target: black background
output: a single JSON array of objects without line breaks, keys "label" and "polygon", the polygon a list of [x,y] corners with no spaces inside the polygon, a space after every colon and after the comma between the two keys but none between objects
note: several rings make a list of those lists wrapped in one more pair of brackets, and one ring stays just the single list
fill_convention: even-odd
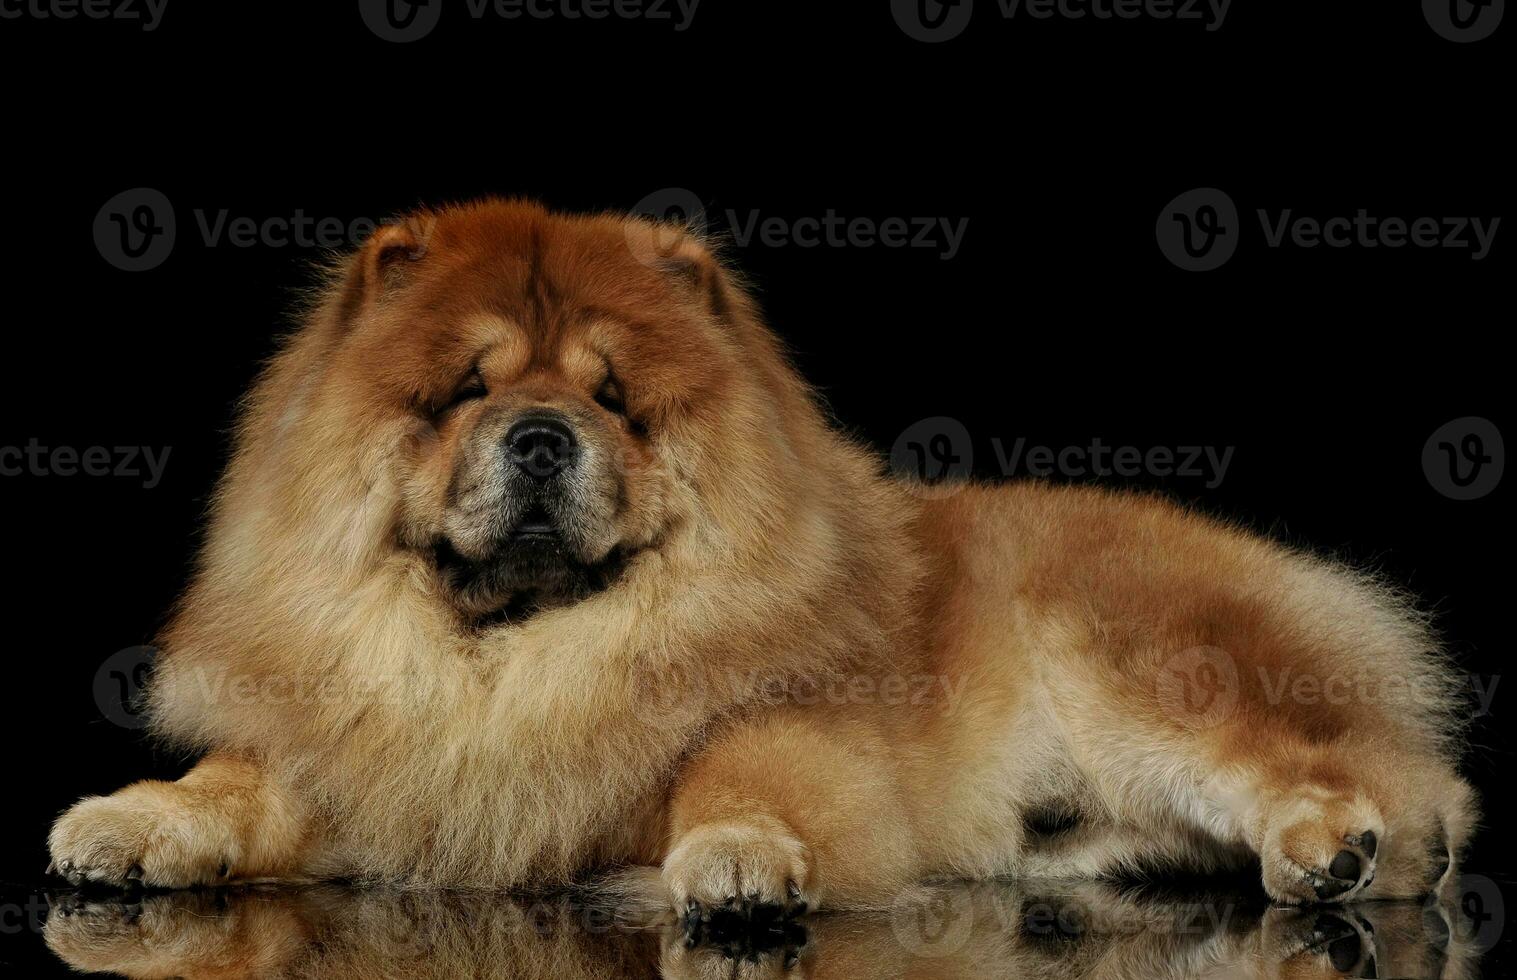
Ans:
[{"label": "black background", "polygon": [[[493,193],[531,195],[566,209],[628,208],[666,187],[693,191],[721,232],[727,209],[763,217],[968,218],[962,250],[948,262],[934,249],[746,245],[729,254],[756,282],[765,310],[840,419],[883,453],[918,419],[951,416],[972,433],[977,473],[997,476],[993,442],[1235,448],[1221,485],[1196,477],[1093,478],[1108,485],[1150,487],[1284,538],[1380,568],[1434,609],[1459,661],[1496,694],[1474,728],[1469,774],[1494,804],[1512,754],[1504,691],[1509,484],[1476,501],[1453,501],[1432,488],[1421,467],[1424,441],[1450,419],[1482,415],[1510,434],[1506,333],[1510,275],[1505,226],[1482,262],[1460,249],[1266,248],[1256,214],[1500,217],[1512,160],[1499,150],[1506,109],[1497,84],[1511,25],[1478,44],[1452,44],[1431,31],[1416,3],[1293,6],[1236,0],[1219,31],[1180,21],[1004,20],[983,0],[962,37],[929,46],[899,31],[886,0],[831,5],[704,1],[687,31],[664,22],[471,19],[451,0],[430,37],[402,46],[371,35],[350,1],[321,6],[174,3],[151,34],[122,21],[0,20],[0,73],[6,89],[5,352],[0,445],[171,447],[163,480],[21,475],[0,478],[8,559],[6,712],[12,737],[10,796],[0,811],[0,880],[23,895],[41,879],[49,821],[76,797],[183,768],[103,716],[94,695],[100,665],[116,650],[148,642],[184,581],[204,503],[225,457],[233,404],[269,352],[317,249],[205,243],[194,216],[382,218],[402,208]],[[1154,242],[1159,211],[1179,193],[1201,185],[1224,189],[1239,206],[1242,244],[1222,269],[1196,274],[1171,266]],[[112,195],[137,186],[159,189],[176,209],[175,250],[153,271],[124,273],[101,258],[90,228]],[[1466,867],[1510,888],[1513,855],[1496,808]],[[37,944],[6,940],[0,964],[30,959]]]}]

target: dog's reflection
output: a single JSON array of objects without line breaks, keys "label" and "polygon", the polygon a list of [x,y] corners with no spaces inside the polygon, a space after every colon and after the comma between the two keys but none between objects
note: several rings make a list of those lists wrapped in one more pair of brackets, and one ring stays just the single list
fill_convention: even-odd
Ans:
[{"label": "dog's reflection", "polygon": [[477,894],[356,891],[334,888],[182,892],[107,899],[70,893],[54,896],[44,932],[48,946],[72,968],[136,978],[424,978],[497,977],[560,980],[660,977],[670,980],[743,980],[763,978],[1113,978],[1137,980],[1227,977],[1473,977],[1478,951],[1489,946],[1489,924],[1438,904],[1374,903],[1330,910],[1272,909],[1245,898],[1160,896],[1094,884],[995,884],[923,888],[883,915],[820,915],[791,921],[732,918],[702,923],[663,921],[569,898],[532,901]]}]

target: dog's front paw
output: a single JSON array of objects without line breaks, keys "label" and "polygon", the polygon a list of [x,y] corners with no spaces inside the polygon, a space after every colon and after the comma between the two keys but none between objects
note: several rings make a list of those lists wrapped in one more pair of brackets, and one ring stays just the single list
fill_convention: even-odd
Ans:
[{"label": "dog's front paw", "polygon": [[1303,794],[1278,803],[1267,826],[1260,856],[1264,887],[1274,900],[1289,904],[1307,904],[1341,902],[1362,896],[1374,881],[1377,857],[1386,830],[1378,808],[1362,798],[1348,798],[1314,794]]},{"label": "dog's front paw", "polygon": [[224,882],[231,876],[238,851],[227,827],[179,802],[171,785],[137,784],[108,797],[90,797],[79,802],[57,819],[49,835],[50,870],[77,884],[92,882],[120,887],[140,886],[174,888]]},{"label": "dog's front paw", "polygon": [[713,913],[722,911],[747,913],[766,908],[797,915],[817,906],[811,856],[804,844],[778,819],[758,816],[703,824],[684,834],[664,861],[663,875],[677,911],[690,921],[709,921]]}]

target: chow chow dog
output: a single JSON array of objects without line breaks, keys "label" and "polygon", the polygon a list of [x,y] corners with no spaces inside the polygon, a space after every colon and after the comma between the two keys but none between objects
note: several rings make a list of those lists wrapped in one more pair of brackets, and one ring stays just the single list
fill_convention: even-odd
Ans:
[{"label": "chow chow dog", "polygon": [[599,870],[651,866],[670,910],[693,919],[722,908],[877,909],[923,880],[1018,875],[1081,877],[1180,867],[1201,872],[1256,867],[1269,897],[1292,904],[1422,895],[1444,886],[1475,821],[1471,789],[1457,776],[1459,685],[1422,616],[1397,592],[1368,576],[1147,496],[1037,483],[928,485],[890,477],[879,457],[838,431],[739,281],[701,238],[641,217],[556,215],[531,202],[491,200],[412,214],[385,227],[335,268],[248,398],[196,573],[163,635],[146,702],[154,733],[201,758],[181,780],[140,782],[67,809],[49,834],[54,868],[72,880],[171,887],[265,880],[345,879],[420,887],[531,888],[574,883]]}]

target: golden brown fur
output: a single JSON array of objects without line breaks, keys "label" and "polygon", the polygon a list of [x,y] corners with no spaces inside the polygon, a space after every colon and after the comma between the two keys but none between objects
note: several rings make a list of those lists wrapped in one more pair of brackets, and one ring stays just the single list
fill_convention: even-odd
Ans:
[{"label": "golden brown fur", "polygon": [[[1420,894],[1439,885],[1474,821],[1469,789],[1455,776],[1454,686],[1426,628],[1400,597],[1365,577],[1153,499],[1031,484],[922,489],[885,478],[877,458],[833,428],[740,287],[701,242],[635,218],[555,216],[530,203],[493,201],[410,216],[344,262],[250,396],[197,575],[166,635],[151,690],[155,731],[208,756],[187,778],[81,802],[56,824],[49,845],[64,873],[117,882],[133,871],[158,884],[347,876],[417,885],[492,887],[553,884],[610,864],[657,864],[677,909],[737,899],[831,907],[880,906],[923,877],[1023,873],[1097,875],[1139,865],[1235,866],[1258,856],[1266,889],[1281,901]],[[493,549],[525,511],[492,455],[516,419],[549,408],[576,432],[583,478],[552,512],[574,567],[554,565],[542,590]],[[1362,867],[1347,893],[1320,895],[1328,866],[1347,847]],[[1052,808],[1077,822],[1059,832],[1029,830],[1029,818]],[[1303,695],[1302,676],[1334,697]],[[470,377],[487,393],[458,395]]]}]

